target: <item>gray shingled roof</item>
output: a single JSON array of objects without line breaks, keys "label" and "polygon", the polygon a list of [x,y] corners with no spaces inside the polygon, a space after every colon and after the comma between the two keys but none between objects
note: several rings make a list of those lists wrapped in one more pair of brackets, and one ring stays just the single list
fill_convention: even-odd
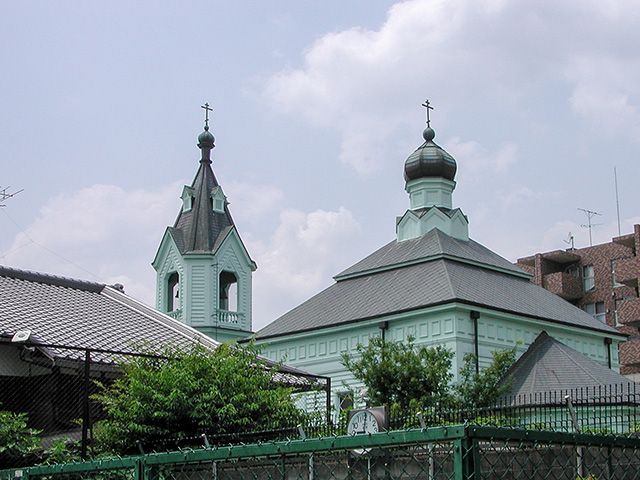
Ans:
[{"label": "gray shingled roof", "polygon": [[613,389],[621,394],[633,390],[635,386],[632,381],[553,338],[543,331],[505,375],[505,381],[511,381],[510,391],[502,399],[518,400],[517,404],[534,403],[564,403],[564,392],[570,393],[573,400],[581,400],[592,399]]},{"label": "gray shingled roof", "polygon": [[395,240],[389,243],[357,263],[335,276],[336,281],[342,278],[359,274],[365,274],[373,270],[389,268],[399,264],[414,263],[431,260],[438,257],[454,258],[472,262],[481,263],[489,267],[510,271],[514,274],[529,277],[529,275],[504,258],[473,240],[464,241],[452,237],[437,229],[433,229],[424,235],[418,238],[399,242]]},{"label": "gray shingled roof", "polygon": [[[526,277],[482,267],[445,257],[342,279],[263,328],[256,335],[257,339],[321,328],[447,303],[458,302],[474,305],[619,335],[615,329],[596,320],[590,315],[555,295],[529,281]],[[493,260],[491,267],[498,262],[478,244],[470,241],[468,248],[479,259],[481,252]],[[429,235],[441,245],[446,244],[440,241],[445,234]],[[459,252],[464,248],[458,245]],[[347,269],[353,272],[357,269]]]},{"label": "gray shingled roof", "polygon": [[211,208],[211,195],[214,189],[219,186],[209,162],[201,161],[192,185],[194,192],[194,200],[191,210],[185,212],[181,210],[173,227],[168,229],[181,253],[182,254],[193,252],[208,252],[213,251],[215,243],[223,231],[234,224],[226,204],[223,213],[215,211]]},{"label": "gray shingled roof", "polygon": [[[196,342],[208,348],[215,348],[219,343],[190,327],[136,300],[108,285],[61,277],[0,266],[0,341],[9,341],[18,330],[30,330],[32,342],[42,345],[54,345],[119,352],[142,353],[170,348],[190,347]],[[314,383],[306,379],[313,376],[304,371],[287,366],[279,366],[280,373],[275,377],[279,381],[300,386]],[[79,350],[47,347],[47,352],[58,358],[68,360],[79,360],[84,358],[84,352]],[[114,363],[120,359],[119,355],[106,352],[92,352],[92,362]]]}]

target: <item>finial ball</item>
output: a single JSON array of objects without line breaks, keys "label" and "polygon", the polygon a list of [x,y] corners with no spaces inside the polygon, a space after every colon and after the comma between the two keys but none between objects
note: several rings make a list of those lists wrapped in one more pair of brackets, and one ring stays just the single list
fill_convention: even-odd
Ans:
[{"label": "finial ball", "polygon": [[432,141],[435,137],[435,132],[432,128],[428,127],[423,131],[423,137],[425,140],[426,141]]}]

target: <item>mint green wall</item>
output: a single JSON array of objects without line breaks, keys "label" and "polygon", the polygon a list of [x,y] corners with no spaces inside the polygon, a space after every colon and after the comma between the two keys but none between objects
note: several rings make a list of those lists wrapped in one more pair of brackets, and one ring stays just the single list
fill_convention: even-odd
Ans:
[{"label": "mint green wall", "polygon": [[[388,341],[401,341],[413,335],[417,345],[443,345],[455,352],[453,372],[456,377],[466,353],[472,353],[474,348],[473,324],[469,314],[471,307],[455,303],[422,310],[313,331],[287,335],[282,337],[257,341],[266,357],[317,374],[331,377],[335,403],[338,392],[347,390],[343,383],[357,392],[362,388],[340,362],[340,355],[344,352],[354,352],[357,344],[367,344],[370,337],[380,335],[379,325],[381,321],[389,322],[385,337]],[[549,335],[607,366],[607,359],[604,341],[605,334],[480,308],[472,308],[480,312],[478,323],[479,357],[480,367],[486,367],[491,360],[491,351],[510,348],[521,342],[518,348],[518,355],[522,354],[542,330],[546,330]],[[617,345],[623,338],[612,338],[613,367],[618,370]]]},{"label": "mint green wall", "polygon": [[[251,311],[252,285],[252,271],[253,263],[246,252],[236,231],[233,229],[214,253],[181,255],[170,235],[166,232],[153,265],[157,272],[156,281],[156,305],[157,309],[193,327],[219,341],[235,340],[246,337],[251,333],[252,325]],[[238,280],[237,287],[237,307],[235,312],[219,309],[219,274],[223,271],[234,272]],[[167,312],[168,278],[175,270],[179,275],[179,284],[180,308],[172,312]]]}]

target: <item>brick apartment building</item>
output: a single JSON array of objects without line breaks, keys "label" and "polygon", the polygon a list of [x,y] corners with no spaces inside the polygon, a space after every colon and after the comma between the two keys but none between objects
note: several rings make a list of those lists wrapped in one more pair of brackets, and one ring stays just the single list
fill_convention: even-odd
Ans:
[{"label": "brick apartment building", "polygon": [[551,251],[517,259],[517,265],[533,275],[532,281],[563,298],[591,314],[597,319],[608,324],[629,335],[628,341],[620,345],[619,354],[622,374],[631,378],[635,381],[640,381],[640,306],[639,289],[640,267],[640,225],[634,225],[634,233],[613,238],[611,242],[584,248]]}]

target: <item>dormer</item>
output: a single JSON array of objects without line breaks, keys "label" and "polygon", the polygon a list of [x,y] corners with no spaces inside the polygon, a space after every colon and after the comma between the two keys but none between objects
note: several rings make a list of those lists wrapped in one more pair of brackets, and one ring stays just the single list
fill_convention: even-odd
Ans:
[{"label": "dormer", "polygon": [[220,186],[216,186],[211,193],[211,207],[214,212],[224,213],[227,200]]},{"label": "dormer", "polygon": [[195,199],[195,191],[193,187],[185,185],[182,192],[181,196],[183,203],[183,207],[182,211],[187,212],[191,210],[193,206]]}]

